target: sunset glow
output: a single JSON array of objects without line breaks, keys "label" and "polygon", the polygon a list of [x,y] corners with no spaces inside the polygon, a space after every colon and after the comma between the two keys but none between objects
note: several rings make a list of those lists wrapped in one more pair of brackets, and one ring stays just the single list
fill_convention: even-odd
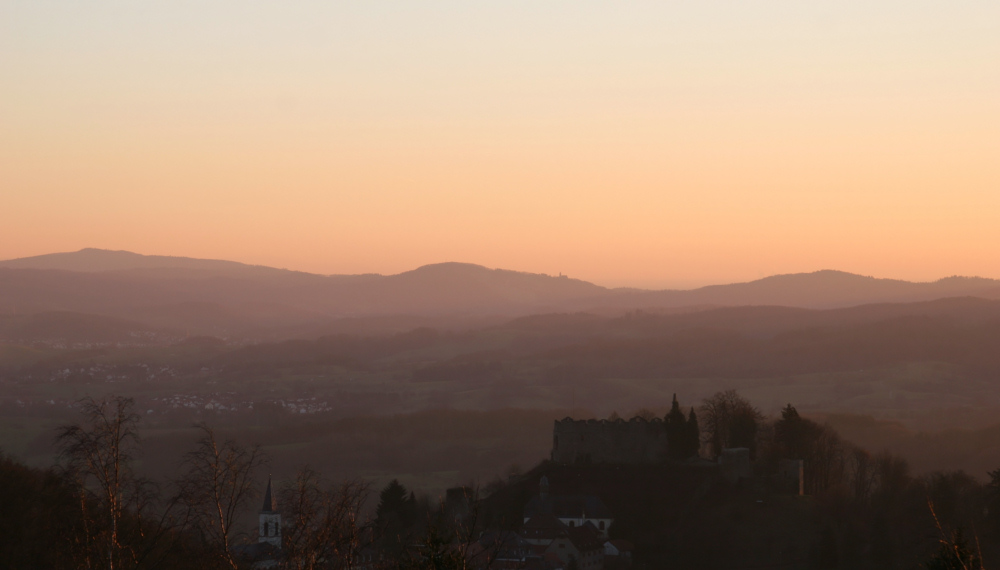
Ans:
[{"label": "sunset glow", "polygon": [[954,274],[1000,277],[1000,4],[993,2],[673,2],[333,3],[88,3],[0,2],[0,259],[93,247],[169,255],[228,259],[322,273],[396,273],[429,263],[456,261],[576,277],[612,286],[681,287],[829,268],[876,276],[927,281]]}]

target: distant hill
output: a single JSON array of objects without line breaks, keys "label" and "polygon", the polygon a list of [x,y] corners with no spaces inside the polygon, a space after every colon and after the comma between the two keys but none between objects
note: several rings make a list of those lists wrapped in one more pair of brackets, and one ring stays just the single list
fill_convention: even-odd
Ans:
[{"label": "distant hill", "polygon": [[746,283],[708,286],[693,290],[637,291],[620,294],[607,304],[622,307],[676,307],[698,305],[732,306],[741,305],[771,305],[792,307],[825,308],[847,307],[865,304],[911,302],[965,296],[1000,297],[1000,281],[975,277],[951,277],[932,282],[919,283],[862,276],[839,271],[826,270],[810,273],[777,275]]},{"label": "distant hill", "polygon": [[490,317],[507,318],[543,313],[586,312],[619,314],[632,309],[690,312],[708,307],[767,305],[802,308],[834,308],[876,303],[904,303],[965,296],[1000,299],[1000,280],[954,277],[928,283],[872,278],[836,271],[774,276],[751,282],[683,290],[650,291],[631,289],[611,289],[575,279],[484,267],[465,263],[444,263],[429,265],[395,275],[320,275],[218,260],[143,255],[122,251],[86,249],[77,252],[52,254],[0,262],[0,315],[60,311],[126,318],[153,326],[219,336],[307,336],[321,330],[342,330],[342,322],[377,319],[384,323],[432,319],[438,327]]},{"label": "distant hill", "polygon": [[44,269],[93,273],[102,272],[154,270],[187,270],[204,273],[238,275],[256,275],[286,273],[295,273],[286,270],[245,264],[231,261],[202,259],[183,257],[151,255],[145,255],[129,252],[86,248],[75,252],[57,253],[0,261],[0,267],[19,269]]}]

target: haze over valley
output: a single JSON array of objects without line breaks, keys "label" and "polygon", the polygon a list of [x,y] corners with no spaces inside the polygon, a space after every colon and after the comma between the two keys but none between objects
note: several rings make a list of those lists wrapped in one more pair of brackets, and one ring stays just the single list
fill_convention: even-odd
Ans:
[{"label": "haze over valley", "polygon": [[49,335],[54,338],[60,321],[66,321],[67,340],[87,340],[72,337],[75,323],[98,316],[111,318],[104,323],[105,340],[130,328],[143,335],[184,336],[210,335],[233,340],[311,337],[338,332],[399,332],[419,326],[465,328],[500,323],[513,317],[549,313],[587,313],[612,317],[634,309],[663,314],[732,306],[778,306],[820,310],[883,303],[909,303],[964,296],[1000,300],[1000,281],[975,277],[952,277],[925,283],[868,277],[830,270],[804,274],[777,275],[751,282],[711,286],[690,290],[649,290],[608,288],[563,276],[556,277],[461,263],[437,263],[395,275],[321,275],[215,260],[143,255],[128,252],[87,249],[76,252],[0,261],[0,305],[8,323],[2,334],[9,335]]},{"label": "haze over valley", "polygon": [[0,6],[0,569],[25,570],[1000,570],[1000,2],[538,2],[368,1],[56,2],[11,0]]},{"label": "haze over valley", "polygon": [[[0,262],[0,304],[11,309],[0,317],[0,367],[8,449],[37,464],[50,462],[46,431],[72,411],[81,397],[126,392],[136,398],[148,424],[180,427],[208,418],[236,429],[295,418],[330,429],[351,418],[401,418],[400,414],[473,414],[470,421],[499,421],[508,414],[526,414],[539,426],[570,411],[600,417],[647,408],[662,411],[675,392],[694,402],[721,390],[737,389],[770,414],[792,401],[804,412],[860,426],[857,436],[906,449],[908,432],[988,428],[1000,407],[1000,298],[1000,283],[992,279],[954,277],[924,284],[830,272],[776,276],[752,282],[681,291],[610,289],[578,280],[454,263],[427,266],[399,275],[324,276],[228,262],[94,250]],[[544,456],[548,438],[542,428],[498,462],[457,468],[463,477],[487,477],[513,463],[530,464]],[[973,448],[958,460],[966,469],[983,471],[989,461]],[[911,449],[914,463],[931,469],[945,465]],[[410,474],[429,488],[442,484],[431,472]],[[368,467],[387,476],[398,472]]]}]

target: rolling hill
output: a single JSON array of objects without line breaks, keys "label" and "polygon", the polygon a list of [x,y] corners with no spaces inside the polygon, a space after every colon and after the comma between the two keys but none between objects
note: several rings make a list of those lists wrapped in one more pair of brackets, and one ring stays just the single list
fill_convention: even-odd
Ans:
[{"label": "rolling hill", "polygon": [[710,286],[691,290],[663,290],[611,289],[576,279],[484,267],[465,263],[444,263],[429,265],[395,275],[320,275],[226,261],[135,254],[130,252],[86,249],[79,251],[0,261],[0,314],[30,314],[44,312],[74,312],[128,319],[152,326],[220,336],[310,336],[349,320],[364,328],[362,321],[377,319],[389,330],[399,330],[396,322],[419,326],[424,321],[440,326],[459,326],[472,320],[481,325],[484,318],[504,319],[535,314],[571,312],[621,313],[637,309],[660,311],[714,307],[769,305],[797,308],[835,308],[877,303],[909,303],[951,297],[1000,298],[1000,280],[954,277],[926,283],[874,278],[833,271],[773,276],[752,282]]}]

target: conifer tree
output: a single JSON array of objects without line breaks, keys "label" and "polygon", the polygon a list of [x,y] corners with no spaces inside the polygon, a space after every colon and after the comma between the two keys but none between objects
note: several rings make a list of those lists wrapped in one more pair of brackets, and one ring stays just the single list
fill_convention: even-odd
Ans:
[{"label": "conifer tree", "polygon": [[396,519],[405,527],[413,523],[413,518],[415,506],[415,497],[397,479],[393,479],[380,493],[376,514],[377,520],[381,523],[385,523],[392,519]]},{"label": "conifer tree", "polygon": [[676,394],[674,394],[671,408],[665,417],[665,427],[668,446],[668,453],[671,459],[677,460],[684,459],[690,456],[689,447],[686,442],[687,436],[687,428],[683,412],[680,409]]},{"label": "conifer tree", "polygon": [[409,492],[398,480],[394,479],[380,492],[375,521],[376,527],[383,537],[389,550],[398,550],[404,545],[415,521],[416,515],[416,502]]},{"label": "conifer tree", "polygon": [[965,538],[963,530],[959,528],[954,531],[949,539],[940,540],[941,545],[938,553],[927,562],[926,566],[927,570],[982,570],[983,566],[980,557],[969,540]]},{"label": "conifer tree", "polygon": [[685,428],[685,445],[684,445],[686,457],[692,457],[698,455],[701,447],[701,434],[697,418],[694,407],[690,409]]}]

